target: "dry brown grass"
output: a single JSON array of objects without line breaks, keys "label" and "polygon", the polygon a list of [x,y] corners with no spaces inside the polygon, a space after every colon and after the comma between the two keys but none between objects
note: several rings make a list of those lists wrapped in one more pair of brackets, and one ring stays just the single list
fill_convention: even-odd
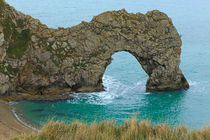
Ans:
[{"label": "dry brown grass", "polygon": [[10,140],[210,140],[210,126],[199,130],[188,131],[187,127],[182,126],[174,128],[170,128],[167,124],[161,124],[153,126],[147,121],[138,122],[137,119],[134,118],[130,120],[119,126],[112,122],[94,122],[89,125],[85,123],[83,123],[76,121],[70,124],[67,124],[63,122],[56,122],[50,121],[47,125],[42,128],[38,134],[34,134],[30,136],[24,137],[15,137]]}]

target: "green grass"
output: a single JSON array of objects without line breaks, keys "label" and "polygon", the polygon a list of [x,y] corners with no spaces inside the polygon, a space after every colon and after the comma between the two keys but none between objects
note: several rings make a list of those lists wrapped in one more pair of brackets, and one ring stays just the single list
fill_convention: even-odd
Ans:
[{"label": "green grass", "polygon": [[6,67],[8,72],[14,75],[15,75],[19,72],[19,68],[14,68],[10,65],[9,65]]},{"label": "green grass", "polygon": [[[16,29],[16,25],[13,22],[11,18],[11,17],[7,16],[3,21],[0,21],[4,28],[4,34],[5,40],[9,42],[9,46],[7,50],[7,53],[10,58],[14,58],[14,59],[18,58],[18,59],[22,57],[27,49],[28,49],[28,47],[30,39],[30,30],[28,29],[23,30],[19,33]],[[19,20],[17,23],[17,27],[21,27],[21,29],[23,25],[23,21]]]},{"label": "green grass", "polygon": [[7,54],[10,56],[8,57],[15,58],[21,58],[24,54],[28,47],[28,43],[30,39],[29,34],[30,34],[30,30],[28,29],[24,30],[20,33],[20,34],[16,32],[13,33],[14,43],[11,43],[8,49],[7,50]]},{"label": "green grass", "polygon": [[10,74],[6,71],[8,70],[5,70],[5,66],[4,68],[3,64],[0,64],[0,73],[2,73],[6,75],[8,75]]},{"label": "green grass", "polygon": [[4,67],[0,65],[0,73],[6,74],[5,73]]},{"label": "green grass", "polygon": [[19,70],[19,68],[12,67],[10,64],[6,66],[4,66],[5,64],[5,62],[2,62],[0,65],[0,73],[2,73],[9,76],[10,79],[12,74],[14,76],[18,74]]},{"label": "green grass", "polygon": [[51,121],[45,126],[36,134],[24,137],[16,137],[10,139],[12,140],[210,140],[210,127],[208,127],[198,130],[189,131],[186,127],[182,126],[174,128],[172,128],[165,124],[161,124],[153,126],[146,121],[139,122],[134,118],[129,121],[119,126],[112,122],[94,122],[89,125],[85,123],[78,122],[76,121],[70,124],[67,124],[63,122],[55,122]]}]

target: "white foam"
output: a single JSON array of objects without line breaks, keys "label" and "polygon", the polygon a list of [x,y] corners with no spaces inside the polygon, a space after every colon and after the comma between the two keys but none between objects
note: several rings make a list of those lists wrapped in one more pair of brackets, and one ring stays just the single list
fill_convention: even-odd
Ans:
[{"label": "white foam", "polygon": [[143,93],[144,95],[145,91],[145,85],[144,83],[140,81],[133,85],[129,86],[124,84],[110,76],[106,76],[106,74],[103,78],[103,83],[105,87],[105,91],[100,92],[86,93],[75,93],[71,95],[75,98],[72,100],[67,101],[72,104],[79,104],[82,102],[84,102],[88,104],[105,105],[113,103],[115,99],[122,98],[124,98],[131,95],[127,95],[127,93],[132,92]]},{"label": "white foam", "polygon": [[189,79],[189,84],[190,86],[194,86],[198,84],[198,82],[194,81],[190,81]]},{"label": "white foam", "polygon": [[10,106],[11,106],[12,110],[11,110],[17,120],[22,124],[27,127],[32,129],[33,130],[38,132],[40,130],[36,128],[31,125],[32,124],[27,123],[20,118],[22,117],[19,117],[19,116],[16,112],[14,107],[11,105],[15,105],[17,103],[15,102],[9,102]]}]

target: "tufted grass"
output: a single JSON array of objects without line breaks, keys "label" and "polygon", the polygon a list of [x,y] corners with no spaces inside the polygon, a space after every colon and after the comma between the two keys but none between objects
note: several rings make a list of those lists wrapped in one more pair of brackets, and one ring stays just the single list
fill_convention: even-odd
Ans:
[{"label": "tufted grass", "polygon": [[96,123],[98,122],[94,122],[89,125],[88,124],[76,121],[70,124],[67,124],[63,122],[55,122],[51,121],[45,126],[36,134],[24,137],[14,137],[10,140],[210,140],[210,127],[203,128],[199,130],[190,131],[184,126],[180,126],[175,128],[171,128],[165,124],[161,124],[153,126],[147,121],[138,122],[137,119],[134,118],[130,120],[119,126],[112,122],[105,122],[107,121]]}]

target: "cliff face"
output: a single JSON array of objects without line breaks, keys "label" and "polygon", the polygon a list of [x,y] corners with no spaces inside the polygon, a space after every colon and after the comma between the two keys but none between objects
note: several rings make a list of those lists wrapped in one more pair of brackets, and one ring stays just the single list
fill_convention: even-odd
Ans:
[{"label": "cliff face", "polygon": [[128,13],[123,9],[119,11],[106,12],[94,17],[89,23],[83,22],[76,26],[69,28],[64,28],[52,29],[43,24],[38,20],[17,11],[2,0],[0,0],[0,95],[9,93],[24,92],[35,90],[68,88],[74,91],[82,91],[86,92],[95,91],[99,91],[103,89],[102,82],[102,77],[106,68],[111,62],[111,56],[116,52],[123,51],[127,51],[134,55],[145,71],[149,76],[146,87],[148,91],[173,90],[190,87],[179,67],[180,62],[181,44],[181,39],[170,18],[165,14],[157,10],[151,11],[145,14],[137,13],[136,14]]}]

